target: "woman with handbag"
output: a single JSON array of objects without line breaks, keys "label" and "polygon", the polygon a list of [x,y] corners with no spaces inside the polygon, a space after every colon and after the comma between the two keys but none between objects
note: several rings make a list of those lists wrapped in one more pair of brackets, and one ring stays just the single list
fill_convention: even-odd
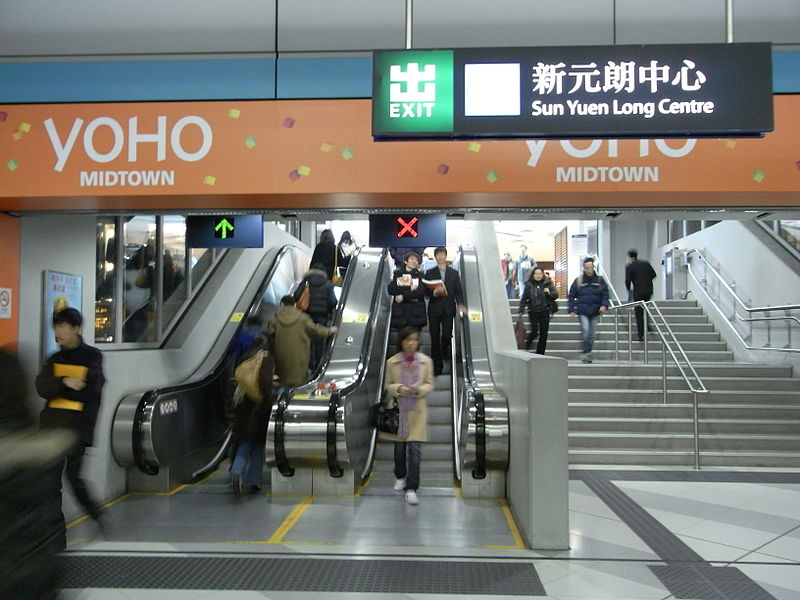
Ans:
[{"label": "woman with handbag", "polygon": [[526,306],[528,307],[528,312],[531,328],[525,341],[525,349],[529,350],[534,339],[538,339],[536,353],[544,355],[546,346],[550,319],[555,307],[555,302],[559,295],[557,290],[552,280],[546,277],[542,268],[537,266],[532,271],[524,286],[524,290],[519,305],[519,311],[520,319]]},{"label": "woman with handbag", "polygon": [[399,410],[399,423],[397,435],[382,433],[382,438],[394,441],[394,472],[396,479],[394,490],[398,492],[404,491],[406,502],[411,505],[419,504],[417,490],[419,485],[421,454],[421,444],[428,440],[427,411],[426,397],[433,389],[433,368],[432,359],[418,351],[420,344],[420,334],[417,329],[407,328],[400,331],[398,339],[399,352],[387,360],[384,389],[386,401],[390,406],[396,402]]},{"label": "woman with handbag", "polygon": [[353,254],[356,248],[354,241],[349,231],[344,231],[341,236],[337,248],[337,252],[335,266],[332,280],[334,285],[341,286],[346,272]]}]

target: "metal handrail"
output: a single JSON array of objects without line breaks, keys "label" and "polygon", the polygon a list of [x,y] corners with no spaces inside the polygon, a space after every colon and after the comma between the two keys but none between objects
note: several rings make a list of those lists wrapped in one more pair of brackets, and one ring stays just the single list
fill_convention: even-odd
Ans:
[{"label": "metal handrail", "polygon": [[[781,348],[769,345],[769,329],[768,333],[768,346],[752,346],[732,324],[730,319],[722,310],[706,289],[706,285],[696,276],[692,268],[691,261],[687,261],[686,267],[689,274],[721,317],[727,324],[742,345],[749,350],[760,350],[784,352],[800,352],[800,348],[785,347]],[[727,283],[719,272],[698,249],[687,251],[687,255],[694,253],[704,262],[707,268],[730,294],[738,306],[748,314],[763,312],[800,310],[800,304],[796,304],[756,307],[748,307],[741,299],[733,288]],[[756,322],[789,321],[787,328],[787,344],[791,345],[791,321],[800,323],[800,319],[792,315],[753,317],[746,318],[738,315],[734,309],[734,315],[737,320],[751,324]]]},{"label": "metal handrail", "polygon": [[608,287],[613,300],[616,301],[616,305],[612,304],[614,306],[623,304],[608,275],[605,271],[601,263],[596,256],[594,258],[597,273],[604,279]]},{"label": "metal handrail", "polygon": [[[663,403],[667,405],[667,352],[669,353],[687,387],[692,394],[693,416],[694,469],[699,470],[699,394],[709,394],[708,390],[666,321],[663,314],[654,301],[644,301],[640,300],[612,306],[607,309],[615,312],[615,331],[616,359],[619,360],[619,333],[617,316],[620,310],[624,309],[628,310],[628,346],[629,362],[632,357],[632,332],[630,310],[638,306],[642,308],[645,313],[646,322],[652,322],[661,341],[662,347],[662,383]],[[689,376],[678,358],[669,341],[673,343],[681,357],[685,362],[696,385],[691,382]],[[648,339],[645,335],[644,342],[644,363],[648,364]],[[654,310],[659,319],[654,319]]]}]

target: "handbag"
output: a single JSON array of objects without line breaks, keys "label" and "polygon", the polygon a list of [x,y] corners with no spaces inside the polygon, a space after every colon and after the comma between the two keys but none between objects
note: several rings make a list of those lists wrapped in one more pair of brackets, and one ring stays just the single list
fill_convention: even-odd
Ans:
[{"label": "handbag", "polygon": [[382,403],[377,406],[376,415],[376,427],[380,432],[392,434],[397,434],[399,427],[399,408],[395,399],[391,407],[387,407]]},{"label": "handbag", "polygon": [[338,256],[340,249],[338,245],[334,247],[335,258],[334,265],[331,279],[334,286],[339,286],[340,288],[343,284],[343,277],[340,276],[338,272]]},{"label": "handbag", "polygon": [[310,301],[310,293],[309,284],[306,280],[304,288],[300,295],[297,299],[295,303],[295,307],[303,312],[307,311]]},{"label": "handbag", "polygon": [[527,331],[521,317],[519,318],[515,324],[514,328],[517,346],[518,349],[524,349],[526,344]]}]

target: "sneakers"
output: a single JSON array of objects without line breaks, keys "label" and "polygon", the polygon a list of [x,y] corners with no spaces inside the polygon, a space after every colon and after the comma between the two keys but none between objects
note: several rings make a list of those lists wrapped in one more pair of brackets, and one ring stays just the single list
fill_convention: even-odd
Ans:
[{"label": "sneakers", "polygon": [[581,358],[581,362],[585,364],[590,364],[592,363],[591,354],[587,353],[584,353]]},{"label": "sneakers", "polygon": [[410,505],[419,505],[419,500],[417,494],[415,490],[407,490],[405,494],[405,498],[406,502]]},{"label": "sneakers", "polygon": [[400,479],[396,479],[394,486],[394,491],[400,492],[404,491],[405,487],[406,480],[407,479],[404,478]]}]

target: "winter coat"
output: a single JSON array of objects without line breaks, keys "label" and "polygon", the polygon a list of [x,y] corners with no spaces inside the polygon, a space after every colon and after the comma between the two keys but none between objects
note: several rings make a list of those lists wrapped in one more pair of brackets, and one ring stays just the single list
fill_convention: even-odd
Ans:
[{"label": "winter coat", "polygon": [[319,263],[323,264],[326,275],[329,280],[332,278],[336,256],[338,249],[336,245],[332,240],[328,242],[318,243],[314,249],[310,263],[312,265]]},{"label": "winter coat", "polygon": [[[387,287],[388,293],[393,296],[403,295],[403,302],[392,301],[391,328],[400,328],[411,327],[422,329],[427,325],[427,315],[425,302],[426,288],[421,281],[423,277],[418,269],[409,270],[399,269],[394,274]],[[417,286],[414,290],[411,286],[400,284],[400,278],[405,275],[410,275],[412,279],[416,279]]]},{"label": "winter coat", "polygon": [[582,315],[593,316],[599,314],[600,306],[609,307],[609,292],[608,287],[604,279],[596,273],[592,277],[588,277],[584,274],[575,279],[570,288],[568,296],[568,312]]},{"label": "winter coat", "polygon": [[[96,348],[85,344],[81,336],[78,347],[67,349],[63,348],[50,356],[37,376],[35,383],[38,394],[48,401],[40,416],[40,421],[43,428],[70,428],[78,434],[80,443],[90,447],[93,443],[94,429],[100,406],[101,393],[105,380],[102,368],[102,353]],[[83,379],[87,385],[81,390],[74,390],[66,386],[61,379],[66,376],[75,376]]]},{"label": "winter coat", "polygon": [[337,304],[337,300],[334,291],[334,287],[324,271],[317,269],[310,269],[304,276],[294,293],[295,302],[299,298],[303,291],[306,281],[309,285],[309,304],[306,312],[313,317],[324,318],[328,318],[335,309]]},{"label": "winter coat", "polygon": [[291,387],[296,387],[308,382],[308,367],[310,359],[310,342],[312,336],[325,337],[329,336],[329,327],[314,323],[309,315],[292,306],[282,306],[268,324],[267,333],[272,342],[273,353],[275,360],[275,370],[282,384]]},{"label": "winter coat", "polygon": [[559,295],[551,279],[544,277],[541,281],[537,281],[529,278],[525,283],[524,290],[519,306],[519,311],[521,314],[527,305],[528,311],[535,313],[550,312],[551,303],[555,301]]},{"label": "winter coat", "polygon": [[[416,407],[408,413],[409,429],[409,434],[407,438],[399,438],[398,435],[382,433],[380,438],[393,441],[418,441],[423,442],[428,441],[428,414],[426,397],[434,389],[432,376],[433,370],[432,358],[418,352],[420,360],[420,384],[418,388]],[[400,352],[389,358],[386,362],[386,371],[384,387],[385,395],[385,404],[391,407],[397,394],[401,379],[401,369],[405,360],[404,353]]]},{"label": "winter coat", "polygon": [[[432,290],[426,288],[429,300],[428,303],[428,313],[435,316],[446,316],[451,317],[455,316],[457,307],[465,304],[463,291],[459,274],[455,269],[447,266],[443,282],[448,294],[447,296],[434,296]],[[425,279],[432,280],[441,279],[441,272],[437,265],[425,272]]]}]

